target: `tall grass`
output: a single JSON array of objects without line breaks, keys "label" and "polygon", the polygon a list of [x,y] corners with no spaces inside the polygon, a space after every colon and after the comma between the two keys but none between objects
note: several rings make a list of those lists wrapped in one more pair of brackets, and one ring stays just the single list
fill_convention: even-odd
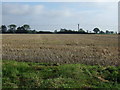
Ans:
[{"label": "tall grass", "polygon": [[3,63],[3,88],[105,88],[112,89],[110,88],[116,89],[120,89],[120,67],[110,66],[105,67],[103,66],[94,66],[79,64],[66,64],[62,65],[42,63],[21,62],[12,61],[8,60],[4,60]]}]

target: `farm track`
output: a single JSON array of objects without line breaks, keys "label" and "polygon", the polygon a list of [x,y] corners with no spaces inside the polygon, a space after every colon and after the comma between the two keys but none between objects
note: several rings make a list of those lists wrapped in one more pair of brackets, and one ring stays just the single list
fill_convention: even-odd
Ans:
[{"label": "farm track", "polygon": [[62,63],[60,64],[69,63],[77,63],[93,65],[116,65],[116,66],[120,65],[120,60],[118,56],[119,52],[118,43],[118,35],[83,35],[77,34],[73,35],[73,34],[66,35],[60,34],[61,35],[49,34],[8,34],[4,35],[2,35],[2,48],[3,50],[2,55],[2,59],[4,60],[8,60],[27,61],[38,62],[57,63]]}]

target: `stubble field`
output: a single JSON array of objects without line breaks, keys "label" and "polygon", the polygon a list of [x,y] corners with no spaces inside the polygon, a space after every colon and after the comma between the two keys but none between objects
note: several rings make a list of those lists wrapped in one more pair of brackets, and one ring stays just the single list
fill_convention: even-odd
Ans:
[{"label": "stubble field", "polygon": [[91,65],[112,65],[119,66],[120,64],[119,56],[118,39],[118,35],[93,35],[69,34],[57,34],[59,35],[53,34],[11,34],[4,34],[6,35],[2,35],[2,59],[5,60],[11,60],[37,62],[54,63],[67,64],[71,63],[72,64],[77,63]]}]

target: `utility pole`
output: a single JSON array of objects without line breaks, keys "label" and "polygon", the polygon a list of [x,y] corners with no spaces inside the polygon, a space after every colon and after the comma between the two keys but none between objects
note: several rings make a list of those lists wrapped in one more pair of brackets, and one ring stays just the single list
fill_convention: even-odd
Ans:
[{"label": "utility pole", "polygon": [[79,30],[79,23],[78,25],[78,32]]}]

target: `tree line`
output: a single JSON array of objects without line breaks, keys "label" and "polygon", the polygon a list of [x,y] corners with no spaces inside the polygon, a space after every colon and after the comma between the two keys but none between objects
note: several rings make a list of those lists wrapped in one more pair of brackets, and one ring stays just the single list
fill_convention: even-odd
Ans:
[{"label": "tree line", "polygon": [[62,29],[62,27],[59,31],[57,30],[53,31],[55,32],[47,31],[43,31],[31,30],[31,29],[30,25],[26,24],[23,25],[19,27],[16,26],[18,25],[12,24],[11,24],[7,26],[5,25],[1,25],[0,30],[0,32],[4,34],[7,33],[11,33],[12,34],[16,33],[23,34],[21,33],[28,34],[117,34],[117,32],[111,31],[106,30],[105,32],[99,29],[100,28],[95,28],[94,27],[93,32],[87,30],[87,31],[83,29],[82,28],[76,31],[77,30],[72,30]]}]

